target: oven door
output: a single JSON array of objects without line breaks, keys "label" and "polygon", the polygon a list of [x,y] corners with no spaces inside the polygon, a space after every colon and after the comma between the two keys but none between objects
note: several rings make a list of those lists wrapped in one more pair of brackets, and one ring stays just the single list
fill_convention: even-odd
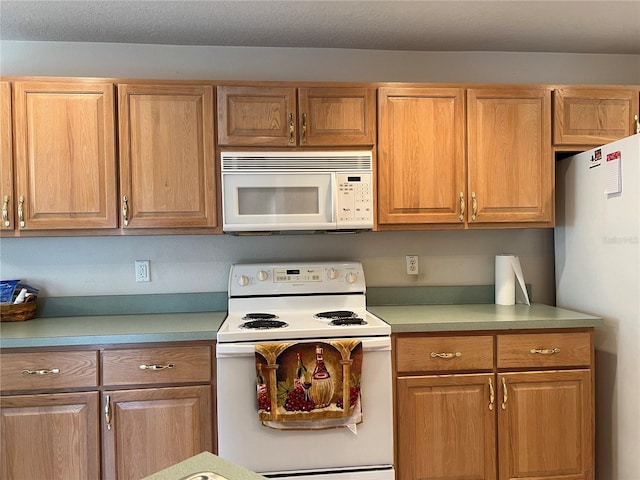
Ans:
[{"label": "oven door", "polygon": [[217,343],[217,367],[218,448],[220,457],[241,465],[264,475],[280,475],[289,473],[328,475],[332,472],[350,472],[346,478],[376,479],[393,478],[393,453],[391,343],[389,337],[362,338],[363,354],[361,380],[363,421],[358,425],[356,434],[345,427],[322,430],[278,430],[263,426],[258,417],[256,401],[256,390],[255,343]]},{"label": "oven door", "polygon": [[336,230],[336,223],[334,202],[335,178],[333,172],[309,172],[301,173],[281,172],[275,173],[249,172],[235,173],[222,173],[223,211],[223,231],[230,232],[296,230]]}]

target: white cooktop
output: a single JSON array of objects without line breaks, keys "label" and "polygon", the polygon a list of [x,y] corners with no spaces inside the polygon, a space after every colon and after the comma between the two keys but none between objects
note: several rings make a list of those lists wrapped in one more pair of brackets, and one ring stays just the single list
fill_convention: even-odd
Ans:
[{"label": "white cooktop", "polygon": [[[217,342],[275,341],[279,340],[385,336],[390,335],[390,328],[388,324],[366,310],[365,281],[362,266],[359,262],[307,262],[305,263],[251,264],[233,265],[230,273],[228,314],[217,334]],[[255,329],[246,328],[243,324],[252,320],[247,314],[271,314],[276,316],[273,320],[287,324],[279,328]],[[363,320],[363,324],[333,325],[330,318],[317,318],[316,314],[329,311],[353,312],[352,316]]]}]

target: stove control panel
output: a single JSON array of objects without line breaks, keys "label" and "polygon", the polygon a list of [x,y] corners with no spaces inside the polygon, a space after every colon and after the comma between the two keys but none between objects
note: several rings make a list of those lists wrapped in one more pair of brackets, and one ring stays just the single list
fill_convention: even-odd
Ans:
[{"label": "stove control panel", "polygon": [[236,264],[231,267],[228,292],[230,297],[240,297],[262,295],[310,294],[323,293],[365,293],[366,288],[363,268],[360,262],[309,262],[305,263],[255,264]]}]

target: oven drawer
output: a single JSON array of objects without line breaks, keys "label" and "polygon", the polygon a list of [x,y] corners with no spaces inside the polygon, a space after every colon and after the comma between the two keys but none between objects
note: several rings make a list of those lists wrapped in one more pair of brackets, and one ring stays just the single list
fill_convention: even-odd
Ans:
[{"label": "oven drawer", "polygon": [[29,390],[94,387],[98,386],[97,361],[97,351],[81,351],[55,352],[46,351],[34,353],[0,353],[0,384],[3,391],[18,390]]},{"label": "oven drawer", "polygon": [[521,368],[589,366],[591,362],[591,343],[590,332],[577,332],[575,333],[552,333],[505,335],[498,335],[497,342],[498,368]]},{"label": "oven drawer", "polygon": [[103,385],[108,386],[115,386],[135,384],[153,384],[199,382],[211,382],[211,348],[207,346],[196,346],[194,347],[173,347],[108,350],[102,351],[102,365]]},{"label": "oven drawer", "polygon": [[403,337],[397,338],[396,364],[398,372],[450,371],[467,370],[493,370],[493,336],[459,336],[417,337]]}]

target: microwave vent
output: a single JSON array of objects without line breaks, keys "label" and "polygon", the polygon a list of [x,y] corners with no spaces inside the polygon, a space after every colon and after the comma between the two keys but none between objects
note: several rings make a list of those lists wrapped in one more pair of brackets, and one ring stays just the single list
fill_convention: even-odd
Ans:
[{"label": "microwave vent", "polygon": [[263,152],[223,152],[221,156],[222,172],[258,170],[263,171],[372,171],[372,152],[364,152],[283,152],[279,153]]}]

